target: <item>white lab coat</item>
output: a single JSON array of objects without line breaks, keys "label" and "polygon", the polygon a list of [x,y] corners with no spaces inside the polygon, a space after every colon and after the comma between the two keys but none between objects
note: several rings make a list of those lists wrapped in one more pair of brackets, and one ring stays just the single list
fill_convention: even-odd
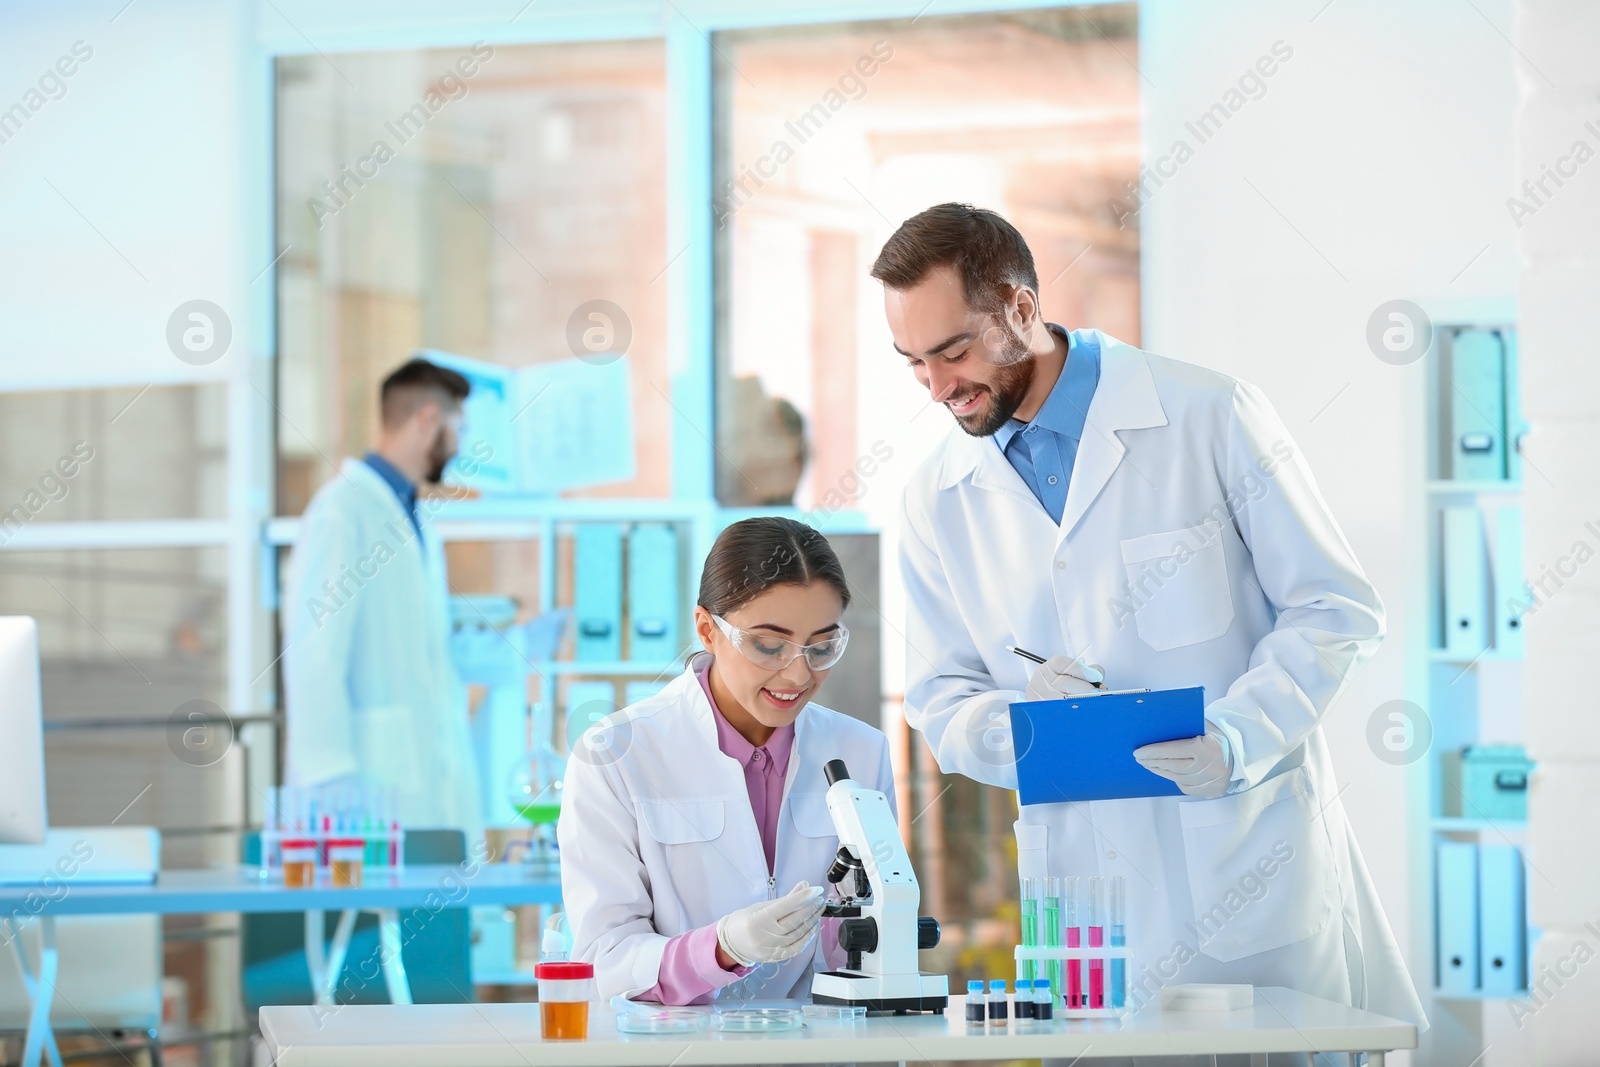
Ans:
[{"label": "white lab coat", "polygon": [[413,827],[460,827],[474,840],[482,829],[478,771],[471,746],[465,688],[449,656],[449,608],[443,549],[424,518],[421,545],[393,489],[364,461],[346,458],[338,475],[319,490],[304,514],[291,560],[284,604],[288,783],[305,786],[357,774],[364,783],[395,788],[401,824]]},{"label": "white lab coat", "polygon": [[[843,758],[854,780],[886,794],[892,809],[896,800],[886,737],[870,725],[812,703],[797,718],[775,850],[775,872],[770,876],[741,765],[719,749],[714,711],[691,665],[661,692],[617,712],[591,727],[568,761],[558,833],[561,856],[563,899],[573,934],[573,959],[594,962],[599,997],[643,994],[657,984],[664,947],[671,937],[711,924],[738,908],[783,895],[802,879],[820,887],[840,844],[825,802],[827,761]],[[812,971],[827,968],[821,936],[793,960],[761,966],[717,993],[717,1000],[809,999]]]},{"label": "white lab coat", "polygon": [[1207,719],[1227,737],[1237,760],[1230,794],[1218,799],[1158,798],[1026,806],[1016,826],[1021,875],[1124,876],[1128,892],[1130,1004],[1141,1004],[1158,984],[1201,981],[1282,985],[1426,1026],[1422,1009],[1341,804],[1321,719],[1354,670],[1372,655],[1384,633],[1382,607],[1286,430],[1260,390],[1221,374],[1151,354],[1101,334],[1102,366],[1058,528],[990,438],[971,438],[956,428],[915,473],[905,494],[902,563],[908,598],[907,719],[926,736],[943,770],[1009,789],[1017,786],[1006,705],[1024,697],[1031,664],[1005,649],[1010,643],[1047,655],[1067,653],[1102,665],[1113,688],[1205,686]]}]

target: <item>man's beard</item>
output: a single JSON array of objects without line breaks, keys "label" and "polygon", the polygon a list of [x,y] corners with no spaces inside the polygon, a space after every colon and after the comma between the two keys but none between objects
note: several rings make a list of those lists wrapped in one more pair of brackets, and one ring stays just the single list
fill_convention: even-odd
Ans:
[{"label": "man's beard", "polygon": [[972,437],[988,437],[993,435],[1012,418],[1025,399],[1034,377],[1036,363],[1031,357],[1026,344],[1021,339],[1007,333],[1007,341],[996,362],[996,376],[986,388],[991,397],[984,411],[966,417],[956,416],[957,424]]},{"label": "man's beard", "polygon": [[454,457],[455,451],[446,444],[446,428],[441,426],[430,450],[428,470],[425,479],[428,484],[436,485],[440,483],[445,469]]}]

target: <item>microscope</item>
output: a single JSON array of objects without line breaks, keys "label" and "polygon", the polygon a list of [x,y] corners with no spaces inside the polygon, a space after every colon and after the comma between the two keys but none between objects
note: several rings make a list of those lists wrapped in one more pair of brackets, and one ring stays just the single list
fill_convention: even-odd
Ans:
[{"label": "microscope", "polygon": [[936,919],[918,916],[920,889],[884,793],[854,783],[843,760],[832,760],[825,765],[827,806],[841,844],[826,878],[840,887],[841,900],[824,905],[823,917],[840,918],[839,941],[848,954],[845,969],[815,973],[811,991],[815,1003],[865,1007],[872,1014],[923,1012],[943,1014],[948,1002],[948,976],[919,971],[917,951],[938,945],[940,930]]}]

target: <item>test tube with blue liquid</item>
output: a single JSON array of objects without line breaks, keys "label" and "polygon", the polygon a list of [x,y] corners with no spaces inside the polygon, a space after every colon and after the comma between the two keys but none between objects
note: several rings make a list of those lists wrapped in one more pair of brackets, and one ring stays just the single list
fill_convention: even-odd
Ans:
[{"label": "test tube with blue liquid", "polygon": [[[1112,878],[1110,900],[1110,947],[1117,948],[1126,948],[1125,922],[1126,902],[1126,889],[1124,877],[1117,876]],[[1110,997],[1111,1007],[1118,1009],[1125,1007],[1126,958],[1116,957],[1111,960],[1111,982]]]}]

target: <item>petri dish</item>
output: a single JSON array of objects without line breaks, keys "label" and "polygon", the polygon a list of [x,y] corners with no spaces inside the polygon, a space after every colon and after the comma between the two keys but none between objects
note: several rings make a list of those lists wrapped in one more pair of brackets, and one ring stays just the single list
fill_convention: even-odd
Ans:
[{"label": "petri dish", "polygon": [[833,1022],[850,1022],[864,1020],[868,1009],[864,1006],[856,1006],[814,1003],[803,1005],[802,1010],[804,1018]]},{"label": "petri dish", "polygon": [[610,1003],[616,1011],[615,1025],[618,1032],[630,1034],[685,1034],[707,1029],[711,1014],[704,1008],[665,1006],[653,1003],[632,1001],[617,995]]},{"label": "petri dish", "polygon": [[800,1008],[746,1008],[725,1010],[716,1014],[716,1029],[720,1031],[748,1033],[761,1032],[774,1032],[800,1029],[803,1025],[803,1015]]},{"label": "petri dish", "polygon": [[706,1029],[709,1019],[708,1013],[676,1008],[664,1008],[652,1011],[641,1010],[618,1013],[615,1023],[618,1032],[632,1034],[682,1034],[695,1032]]}]

